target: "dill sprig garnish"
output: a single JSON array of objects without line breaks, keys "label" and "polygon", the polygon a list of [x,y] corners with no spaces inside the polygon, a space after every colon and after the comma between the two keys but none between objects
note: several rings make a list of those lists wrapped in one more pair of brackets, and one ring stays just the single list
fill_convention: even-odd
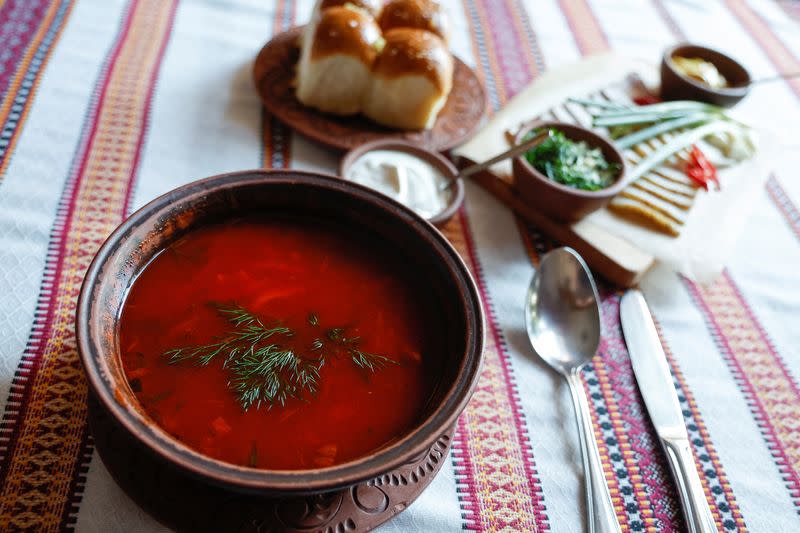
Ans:
[{"label": "dill sprig garnish", "polygon": [[388,364],[398,364],[393,360],[384,356],[364,352],[355,348],[352,348],[347,352],[351,355],[353,363],[359,367],[367,370],[374,371],[384,368]]},{"label": "dill sprig garnish", "polygon": [[392,360],[383,356],[364,352],[358,349],[358,345],[360,341],[360,337],[351,337],[349,338],[344,336],[345,330],[342,328],[332,328],[327,331],[328,339],[345,348],[352,359],[353,363],[359,367],[372,371],[383,368],[390,363],[396,363]]},{"label": "dill sprig garnish", "polygon": [[[305,394],[314,394],[318,391],[320,371],[328,357],[339,352],[346,353],[357,367],[372,372],[385,368],[389,364],[399,364],[391,358],[366,352],[359,349],[360,337],[346,337],[347,328],[338,327],[325,330],[323,334],[313,340],[305,353],[299,353],[292,340],[295,335],[294,331],[278,323],[270,326],[265,325],[260,318],[241,306],[217,306],[217,312],[233,325],[234,329],[219,341],[204,345],[170,349],[163,353],[169,364],[192,362],[198,366],[207,366],[219,356],[224,358],[222,365],[231,374],[227,385],[237,396],[244,410],[264,404],[270,409],[277,404],[283,406],[288,399],[303,399]],[[313,313],[306,318],[309,325],[318,329],[320,323],[317,315]]]},{"label": "dill sprig garnish", "polygon": [[248,352],[232,361],[230,368],[234,376],[229,382],[229,386],[237,393],[240,402],[246,410],[253,405],[260,406],[263,401],[271,406],[277,403],[283,406],[288,398],[300,398],[304,391],[314,394],[317,390],[321,360],[312,361],[300,358],[291,350],[284,349],[274,343]]}]

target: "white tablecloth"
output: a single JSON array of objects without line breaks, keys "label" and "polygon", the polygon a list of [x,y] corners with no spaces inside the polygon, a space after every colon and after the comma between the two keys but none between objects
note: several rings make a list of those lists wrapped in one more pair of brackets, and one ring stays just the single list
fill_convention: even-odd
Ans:
[{"label": "white tablecloth", "polygon": [[[126,213],[173,187],[212,174],[267,165],[334,172],[339,154],[292,133],[262,113],[250,76],[253,57],[271,34],[307,19],[312,0],[7,0],[0,3],[0,404],[5,416],[0,435],[0,530],[158,531],[163,528],[118,489],[95,452],[86,429],[85,386],[76,357],[72,321],[79,282],[97,246]],[[770,533],[800,531],[800,328],[796,325],[800,306],[800,140],[800,80],[760,86],[741,105],[784,139],[767,186],[751,199],[755,207],[722,278],[705,288],[658,268],[642,282],[668,350],[697,459],[720,529]],[[582,531],[582,489],[576,438],[566,387],[531,351],[521,323],[523,296],[540,252],[552,245],[477,187],[468,184],[465,208],[446,232],[475,273],[487,306],[489,323],[486,365],[478,392],[460,422],[453,451],[430,488],[409,508],[380,531],[537,530]],[[713,45],[738,57],[756,77],[800,70],[800,27],[793,20],[799,3],[760,0],[452,0],[446,2],[453,22],[452,50],[481,74],[496,109],[543,70],[607,49],[657,62],[664,47],[682,39]],[[617,318],[618,292],[605,287],[605,336],[596,364],[583,375],[596,420],[597,434],[623,531],[669,531],[683,528],[673,489],[632,377]]]}]

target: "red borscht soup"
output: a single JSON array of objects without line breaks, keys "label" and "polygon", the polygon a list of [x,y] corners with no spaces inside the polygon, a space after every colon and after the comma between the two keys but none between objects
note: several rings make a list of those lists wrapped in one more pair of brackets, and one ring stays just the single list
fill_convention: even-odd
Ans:
[{"label": "red borscht soup", "polygon": [[420,422],[439,379],[442,349],[435,341],[440,319],[433,296],[409,266],[409,259],[365,231],[324,221],[307,221],[277,217],[261,219],[250,218],[213,225],[191,232],[158,254],[135,280],[124,303],[119,324],[119,344],[124,368],[130,386],[146,412],[159,426],[186,445],[210,457],[240,465],[275,470],[324,468],[352,460],[395,441]]}]

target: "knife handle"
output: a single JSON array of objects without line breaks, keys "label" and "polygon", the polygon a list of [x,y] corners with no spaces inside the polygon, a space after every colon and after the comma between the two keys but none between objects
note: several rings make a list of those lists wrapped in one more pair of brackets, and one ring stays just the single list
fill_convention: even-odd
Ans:
[{"label": "knife handle", "polygon": [[577,371],[566,375],[572,397],[577,419],[581,453],[583,461],[585,477],[588,525],[588,533],[622,533],[613,505],[604,472],[594,433],[588,401]]},{"label": "knife handle", "polygon": [[716,533],[718,530],[707,501],[703,487],[699,478],[691,449],[687,438],[663,438],[662,442],[667,456],[669,465],[677,484],[678,490],[682,503],[689,533]]}]

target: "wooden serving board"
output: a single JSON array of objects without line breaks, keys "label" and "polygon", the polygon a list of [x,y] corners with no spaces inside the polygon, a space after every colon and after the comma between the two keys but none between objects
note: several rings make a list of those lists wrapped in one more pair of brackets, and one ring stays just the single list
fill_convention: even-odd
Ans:
[{"label": "wooden serving board", "polygon": [[[634,286],[655,262],[654,257],[637,248],[630,243],[598,227],[589,225],[579,228],[554,221],[532,208],[522,200],[517,192],[512,180],[503,179],[491,172],[485,171],[474,175],[470,178],[526,220],[559,243],[573,248],[582,256],[594,273],[598,274],[614,284],[626,287]],[[473,163],[467,158],[463,156],[456,161],[461,169]]]},{"label": "wooden serving board", "polygon": [[[477,161],[484,161],[508,148],[506,133],[517,129],[519,125],[560,104],[569,96],[581,96],[604,88],[647,66],[640,62],[610,55],[592,57],[564,68],[549,71],[519,93],[503,108],[497,112],[483,129],[469,141],[452,152],[458,166],[464,167]],[[565,224],[551,220],[522,201],[516,191],[509,160],[493,166],[490,170],[474,175],[470,178],[522,217],[561,244],[572,247],[583,257],[594,272],[615,284],[625,287],[636,285],[641,278],[655,263],[655,257],[651,254],[588,218],[572,224]]]}]

